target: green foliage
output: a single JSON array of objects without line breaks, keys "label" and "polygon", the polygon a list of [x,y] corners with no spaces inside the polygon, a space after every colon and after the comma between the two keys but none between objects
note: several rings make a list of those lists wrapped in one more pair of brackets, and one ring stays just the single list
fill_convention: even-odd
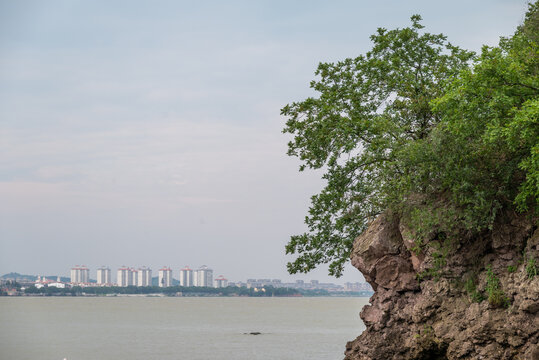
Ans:
[{"label": "green foliage", "polygon": [[300,170],[324,168],[326,187],[313,198],[306,221],[308,232],[293,236],[286,247],[286,254],[297,254],[297,258],[288,264],[289,273],[308,272],[320,264],[329,263],[329,274],[339,276],[350,254],[353,241],[374,217],[387,210],[408,221],[414,230],[417,252],[441,233],[450,238],[465,232],[471,235],[491,228],[496,218],[505,210],[536,211],[539,198],[539,62],[537,38],[537,2],[532,5],[524,23],[511,38],[501,39],[499,47],[484,47],[480,56],[474,58],[473,54],[451,45],[443,35],[435,35],[423,32],[419,16],[413,16],[411,27],[393,30],[380,29],[371,38],[374,47],[365,55],[335,63],[321,63],[316,71],[317,79],[310,84],[319,96],[286,105],[280,112],[288,118],[283,132],[293,135],[287,153],[302,160]]},{"label": "green foliage", "polygon": [[441,239],[440,241],[435,241],[431,242],[431,246],[435,249],[432,254],[433,260],[433,264],[436,269],[442,269],[446,264],[447,256],[450,250],[451,246],[450,242],[446,239],[444,234],[442,233],[438,235]]},{"label": "green foliage", "polygon": [[[490,226],[499,210],[515,202],[521,211],[535,209],[539,198],[539,53],[539,45],[522,29],[530,29],[526,22],[511,39],[501,39],[499,47],[492,48],[484,47],[481,55],[472,67],[463,72],[455,81],[450,91],[436,102],[436,109],[443,117],[443,132],[454,145],[453,161],[448,165],[454,168],[451,176],[463,179],[459,182],[448,182],[455,202],[473,215],[465,214],[478,229]],[[530,10],[537,12],[537,2]],[[529,12],[528,19],[533,16]]]},{"label": "green foliage", "polygon": [[5,284],[7,287],[12,288],[19,290],[21,288],[21,284],[14,280],[7,280]]},{"label": "green foliage", "polygon": [[525,267],[526,273],[529,279],[533,279],[535,276],[539,274],[539,267],[536,260],[533,256],[527,254],[525,250],[524,250],[522,254],[522,258],[517,262],[520,264],[525,264]]},{"label": "green foliage", "polygon": [[[444,257],[446,256],[451,244],[447,241],[450,237],[447,231],[450,227],[449,224],[454,220],[455,216],[449,213],[447,209],[438,207],[431,202],[429,207],[431,211],[426,211],[427,209],[424,204],[419,206],[415,201],[410,201],[405,205],[401,206],[403,213],[402,217],[406,218],[406,223],[413,229],[414,245],[413,251],[417,254],[424,250],[429,240],[433,243],[429,244],[436,251],[442,248],[445,253]],[[414,207],[410,207],[413,203],[417,204]],[[426,203],[425,198],[422,202]]]},{"label": "green foliage", "polygon": [[477,277],[473,276],[469,278],[468,278],[464,286],[467,293],[471,301],[479,303],[486,299],[484,297],[481,292],[477,290],[476,278]]},{"label": "green foliage", "polygon": [[[430,279],[434,279],[436,281],[440,280],[445,273],[445,268],[447,264],[447,257],[451,249],[451,242],[446,238],[444,232],[437,235],[436,240],[431,242],[427,244],[429,248],[430,254],[432,258],[432,266],[416,274],[416,279],[420,282],[424,280]],[[425,250],[423,247],[421,251]]]},{"label": "green foliage", "polygon": [[283,132],[293,134],[294,138],[289,144],[288,155],[299,157],[303,162],[299,170],[325,168],[324,178],[328,183],[321,193],[312,197],[312,205],[305,220],[310,232],[292,237],[286,248],[287,254],[300,254],[296,260],[287,265],[291,273],[310,271],[320,263],[330,263],[330,274],[339,276],[349,256],[353,240],[365,229],[368,222],[392,204],[400,200],[406,187],[406,179],[416,176],[405,168],[401,156],[410,142],[424,140],[440,119],[429,106],[432,100],[444,94],[447,83],[465,67],[472,54],[451,45],[444,36],[421,32],[420,16],[413,16],[411,27],[394,30],[379,29],[371,38],[374,47],[365,55],[335,63],[321,63],[315,73],[320,78],[310,83],[311,87],[320,94],[318,98],[311,98],[284,106],[280,113],[289,118]]},{"label": "green foliage", "polygon": [[511,265],[507,267],[508,274],[509,273],[514,273],[516,271],[516,267]]},{"label": "green foliage", "polygon": [[442,273],[437,267],[431,267],[429,268],[424,270],[416,274],[416,278],[420,284],[423,281],[432,279],[437,282],[438,281],[439,281],[443,274]]},{"label": "green foliage", "polygon": [[492,270],[490,264],[487,268],[487,281],[485,290],[487,294],[487,299],[490,305],[497,307],[509,307],[510,303],[509,299],[505,295],[501,287],[500,282]]}]

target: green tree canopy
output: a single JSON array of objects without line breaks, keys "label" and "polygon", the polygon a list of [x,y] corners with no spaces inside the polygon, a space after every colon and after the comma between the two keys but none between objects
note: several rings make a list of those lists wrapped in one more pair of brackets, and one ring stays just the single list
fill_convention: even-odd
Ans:
[{"label": "green tree canopy", "polygon": [[[483,49],[481,56],[475,58],[473,53],[451,45],[444,36],[423,32],[419,16],[414,15],[410,27],[393,30],[379,29],[371,38],[374,47],[365,55],[335,63],[321,63],[316,71],[317,79],[310,85],[320,96],[287,105],[281,111],[288,119],[283,132],[294,135],[287,153],[303,161],[299,170],[324,168],[326,187],[314,197],[305,221],[309,232],[293,236],[286,247],[287,254],[297,254],[296,259],[288,264],[289,273],[308,272],[320,264],[329,263],[329,274],[339,276],[349,256],[353,241],[375,216],[388,209],[419,220],[415,223],[431,223],[441,231],[460,226],[469,229],[480,230],[491,225],[499,210],[517,201],[523,211],[536,206],[539,167],[537,120],[537,29],[530,29],[528,19],[512,39],[502,39],[500,47]],[[432,211],[434,201],[441,198],[447,203],[440,212]],[[527,19],[534,18],[538,5],[532,5]],[[449,219],[446,229],[440,224],[434,225],[442,219]]]},{"label": "green tree canopy", "polygon": [[471,205],[475,211],[489,211],[481,208],[479,201],[483,201],[491,209],[498,208],[515,203],[519,211],[535,209],[539,195],[539,53],[538,33],[539,34],[538,1],[529,10],[525,22],[511,38],[502,38],[498,47],[484,47],[482,53],[473,66],[462,73],[454,82],[450,90],[435,103],[435,109],[443,115],[444,125],[448,137],[453,138],[462,145],[458,158],[468,169],[459,168],[461,178],[469,181],[458,184],[454,181],[447,186],[460,186],[452,191],[465,194],[464,205]]}]

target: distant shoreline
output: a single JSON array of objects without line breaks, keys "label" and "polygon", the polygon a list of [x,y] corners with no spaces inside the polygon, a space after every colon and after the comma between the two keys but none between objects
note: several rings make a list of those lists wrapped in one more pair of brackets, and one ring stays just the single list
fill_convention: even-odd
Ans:
[{"label": "distant shoreline", "polygon": [[368,291],[336,291],[301,289],[267,286],[258,288],[236,287],[213,288],[211,287],[183,287],[179,286],[165,287],[149,286],[145,287],[129,286],[125,287],[109,286],[75,286],[63,288],[59,288],[54,286],[47,286],[37,287],[33,285],[25,287],[15,283],[1,289],[0,296],[26,296],[43,297],[58,296],[63,297],[67,296],[72,297],[164,297],[368,297],[372,296],[372,292]]},{"label": "distant shoreline", "polygon": [[52,295],[42,294],[19,294],[21,295],[0,296],[0,298],[266,298],[264,299],[271,298],[368,298],[371,296],[363,295],[330,295],[308,296],[245,296],[215,295],[211,296],[205,295],[187,295],[179,296],[160,294],[112,294],[106,295],[84,294],[75,295],[67,294],[56,294]]}]

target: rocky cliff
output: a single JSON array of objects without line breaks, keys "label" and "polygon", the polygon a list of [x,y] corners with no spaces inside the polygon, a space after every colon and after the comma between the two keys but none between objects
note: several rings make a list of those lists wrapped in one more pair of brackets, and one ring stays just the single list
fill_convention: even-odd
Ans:
[{"label": "rocky cliff", "polygon": [[422,249],[415,246],[413,231],[401,220],[393,216],[380,215],[355,242],[351,256],[353,265],[360,270],[376,292],[360,313],[367,329],[356,339],[346,344],[346,360],[408,359],[539,359],[539,278],[537,274],[539,255],[539,230],[530,219],[514,216],[499,221],[493,230],[474,236],[465,234],[451,241],[433,238]]}]

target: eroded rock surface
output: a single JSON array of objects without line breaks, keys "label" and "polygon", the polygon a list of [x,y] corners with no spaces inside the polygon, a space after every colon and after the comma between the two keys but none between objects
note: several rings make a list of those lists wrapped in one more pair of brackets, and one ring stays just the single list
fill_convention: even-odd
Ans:
[{"label": "eroded rock surface", "polygon": [[[539,276],[530,277],[528,273],[530,259],[539,259],[539,230],[532,226],[533,221],[515,218],[499,223],[492,231],[474,239],[461,239],[444,257],[443,266],[438,266],[435,276],[426,277],[419,283],[417,275],[426,273],[435,266],[435,252],[427,250],[417,254],[411,251],[414,246],[410,229],[395,217],[381,214],[355,242],[352,254],[352,264],[362,272],[375,291],[368,305],[363,308],[360,315],[367,328],[357,339],[346,344],[346,360],[411,359],[520,359],[539,360]],[[500,283],[506,305],[498,307],[491,305],[486,298],[487,266],[491,268]],[[484,298],[472,300],[470,290],[465,284],[470,277],[476,283],[477,293]]]}]

